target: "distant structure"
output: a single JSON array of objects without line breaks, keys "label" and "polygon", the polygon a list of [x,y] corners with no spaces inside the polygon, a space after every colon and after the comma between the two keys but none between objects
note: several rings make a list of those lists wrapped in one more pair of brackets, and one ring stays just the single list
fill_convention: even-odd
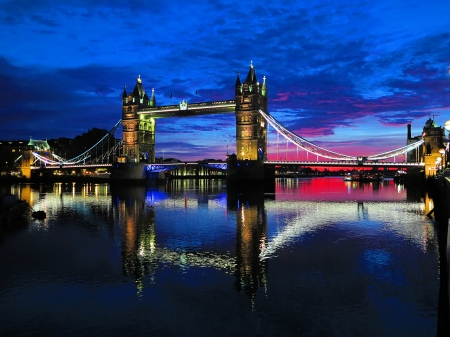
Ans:
[{"label": "distant structure", "polygon": [[125,85],[122,97],[122,117],[123,137],[122,154],[118,159],[119,163],[129,162],[134,163],[142,162],[151,163],[155,163],[155,118],[148,115],[138,114],[139,110],[146,107],[156,107],[156,101],[153,89],[151,98],[149,98],[143,86],[140,74],[137,79],[136,84],[132,92],[127,93]]},{"label": "distant structure", "polygon": [[444,143],[445,137],[445,130],[443,127],[437,126],[434,120],[430,118],[427,121],[423,129],[422,135],[413,137],[411,135],[411,124],[407,124],[407,145],[423,139],[424,141],[423,145],[419,147],[415,150],[408,153],[406,158],[407,162],[421,162],[425,163],[425,176],[435,175],[441,165],[442,155],[442,151],[445,151]]}]

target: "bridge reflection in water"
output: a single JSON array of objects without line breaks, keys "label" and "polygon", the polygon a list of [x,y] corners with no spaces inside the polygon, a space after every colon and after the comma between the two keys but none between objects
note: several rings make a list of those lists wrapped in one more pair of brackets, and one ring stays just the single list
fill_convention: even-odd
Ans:
[{"label": "bridge reflection in water", "polygon": [[[239,191],[229,191],[225,193],[222,181],[200,180],[171,181],[165,187],[164,191],[158,190],[149,190],[144,187],[117,188],[113,185],[112,194],[116,207],[117,217],[123,229],[122,248],[124,275],[133,275],[140,291],[142,286],[142,277],[146,274],[154,276],[157,267],[163,265],[179,266],[182,270],[194,267],[213,268],[236,277],[235,286],[236,290],[243,291],[252,298],[260,286],[265,286],[266,281],[265,268],[266,261],[261,261],[260,254],[266,243],[267,222],[264,206],[264,191],[256,189],[249,193],[243,193]],[[232,214],[236,219],[235,233],[229,235],[236,238],[236,252],[225,252],[202,248],[202,242],[195,240],[194,244],[190,242],[179,242],[174,249],[170,245],[162,246],[157,243],[155,225],[158,210],[162,207],[172,209],[175,213],[192,209],[197,210],[203,205],[209,209],[222,209],[227,218]],[[214,224],[200,217],[198,221],[204,230],[208,231],[214,228]],[[192,219],[187,219],[185,224],[175,223],[174,227],[192,226]],[[188,190],[202,191],[202,193],[190,194]],[[198,231],[196,223],[192,229]],[[182,192],[182,196],[175,196]],[[194,235],[202,235],[198,232]]]},{"label": "bridge reflection in water", "polygon": [[[206,273],[210,279],[220,275],[240,293],[245,293],[251,300],[253,310],[263,310],[272,303],[289,307],[291,311],[282,313],[291,317],[298,312],[292,309],[300,306],[304,317],[309,317],[306,307],[317,314],[317,306],[331,307],[337,309],[335,300],[344,299],[336,295],[344,291],[346,306],[359,310],[348,312],[377,313],[347,292],[349,285],[356,284],[356,293],[377,296],[376,306],[386,307],[381,303],[385,295],[380,289],[386,286],[402,304],[397,304],[410,316],[410,305],[426,306],[425,310],[430,320],[437,315],[428,306],[428,302],[437,303],[437,298],[425,299],[431,288],[437,290],[438,282],[431,281],[427,286],[420,281],[429,273],[438,274],[438,263],[433,259],[437,246],[435,224],[424,216],[433,204],[423,190],[407,190],[391,181],[376,183],[345,182],[340,178],[315,178],[311,179],[277,179],[275,193],[267,194],[263,189],[243,190],[227,188],[222,180],[173,180],[158,188],[95,185],[62,184],[32,186],[28,185],[14,186],[11,192],[27,200],[34,209],[43,209],[48,213],[45,220],[30,223],[29,231],[51,231],[53,226],[65,226],[61,219],[68,216],[97,236],[112,238],[121,254],[122,277],[133,281],[138,297],[146,298],[151,288],[164,292],[164,284],[168,282],[167,270],[179,269],[181,278],[169,281],[181,283],[184,276],[191,282],[206,282],[202,275]],[[410,298],[402,292],[419,291],[423,300]],[[381,233],[386,236],[387,246],[372,239]],[[397,247],[412,247],[406,260]],[[365,317],[364,324],[374,327],[373,322],[384,318]],[[355,271],[346,269],[355,262],[359,269]],[[339,275],[343,275],[349,284],[343,284]],[[420,278],[418,288],[414,286],[416,278]],[[408,327],[402,326],[399,331],[407,331]],[[418,274],[411,278],[412,269]],[[411,266],[405,264],[413,258]],[[365,287],[372,289],[366,293]]]}]

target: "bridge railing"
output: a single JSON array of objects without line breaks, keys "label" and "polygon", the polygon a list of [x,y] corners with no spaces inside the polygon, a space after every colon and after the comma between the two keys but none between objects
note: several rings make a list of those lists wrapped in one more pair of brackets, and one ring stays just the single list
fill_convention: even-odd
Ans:
[{"label": "bridge railing", "polygon": [[273,165],[288,165],[311,166],[333,166],[337,167],[342,166],[349,166],[353,167],[362,166],[371,167],[375,166],[382,167],[423,167],[425,164],[422,162],[417,163],[405,162],[380,162],[368,161],[364,162],[356,161],[296,161],[268,160],[263,162],[266,164]]}]

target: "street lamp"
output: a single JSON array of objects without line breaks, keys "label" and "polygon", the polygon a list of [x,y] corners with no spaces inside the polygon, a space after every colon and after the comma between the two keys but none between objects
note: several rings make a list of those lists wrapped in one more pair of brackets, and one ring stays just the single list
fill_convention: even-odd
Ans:
[{"label": "street lamp", "polygon": [[[444,158],[444,162],[445,168],[448,168],[448,156],[450,139],[449,139],[445,136],[445,131],[444,134],[444,151],[445,152],[441,153]],[[450,138],[450,124],[450,120],[449,120],[445,122],[444,127],[447,132],[449,132],[449,133],[448,137]],[[450,72],[450,67],[449,69],[449,74]]]},{"label": "street lamp", "polygon": [[449,120],[445,122],[444,126],[447,131],[450,132],[450,120]]}]

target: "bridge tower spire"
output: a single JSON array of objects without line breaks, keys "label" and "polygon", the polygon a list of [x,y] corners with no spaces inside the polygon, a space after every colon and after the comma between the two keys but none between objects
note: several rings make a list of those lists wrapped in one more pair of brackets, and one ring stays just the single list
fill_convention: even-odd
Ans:
[{"label": "bridge tower spire", "polygon": [[149,116],[138,114],[139,110],[146,107],[156,106],[156,101],[153,89],[151,98],[150,100],[143,86],[140,74],[137,79],[135,87],[131,93],[127,93],[125,85],[122,97],[122,116],[123,138],[122,155],[119,159],[120,162],[144,162],[155,163],[155,119]]},{"label": "bridge tower spire", "polygon": [[246,78],[242,84],[238,73],[235,86],[235,99],[236,107],[235,111],[236,121],[236,154],[237,160],[255,160],[262,161],[266,160],[267,154],[267,127],[264,119],[258,111],[262,110],[268,114],[267,105],[267,88],[265,78],[263,84],[259,83],[256,76],[256,71],[251,61],[249,70]]}]

